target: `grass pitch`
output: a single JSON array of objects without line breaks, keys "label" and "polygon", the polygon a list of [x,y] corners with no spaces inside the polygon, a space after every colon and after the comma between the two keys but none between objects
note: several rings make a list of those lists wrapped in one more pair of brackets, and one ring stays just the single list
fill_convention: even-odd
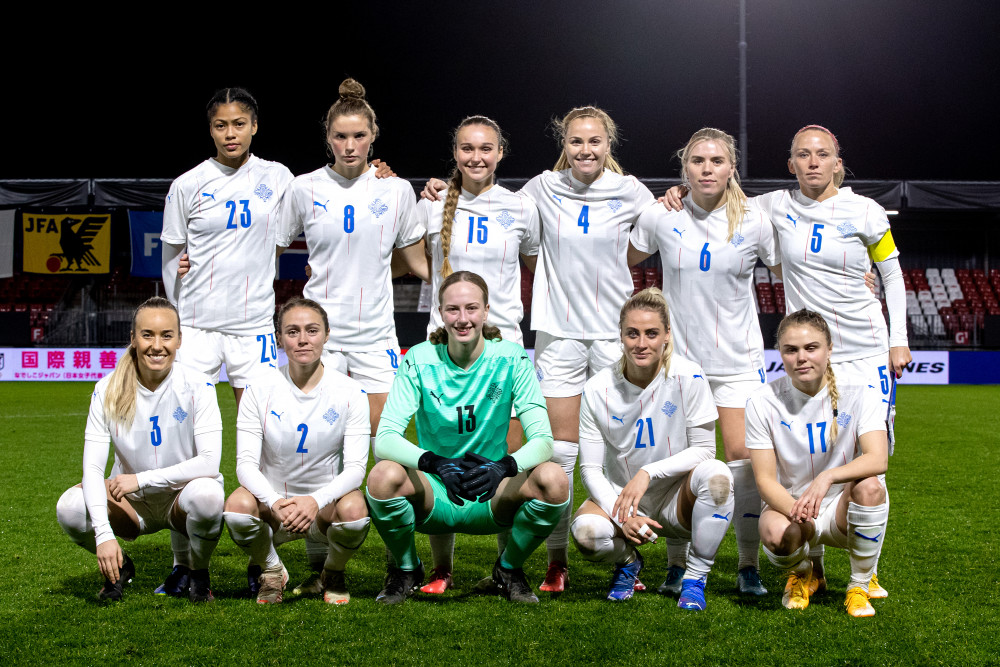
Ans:
[{"label": "grass pitch", "polygon": [[[761,600],[745,600],[736,595],[736,546],[731,531],[724,541],[708,584],[708,609],[702,613],[680,611],[673,599],[646,592],[619,606],[603,601],[611,570],[584,562],[571,548],[571,588],[557,600],[541,594],[541,605],[525,607],[471,594],[475,582],[489,572],[496,555],[493,537],[458,537],[454,591],[440,597],[418,596],[393,609],[374,604],[384,573],[383,545],[375,529],[347,568],[353,601],[338,609],[314,599],[291,599],[278,606],[257,606],[245,595],[245,557],[225,534],[211,565],[216,602],[202,606],[151,594],[172,566],[167,532],[123,544],[136,563],[137,575],[121,603],[107,606],[95,600],[101,581],[94,557],[69,542],[54,519],[59,494],[80,480],[84,426],[92,388],[86,383],[0,383],[0,468],[8,475],[0,486],[0,663],[289,664],[309,662],[381,664],[638,664],[874,664],[996,664],[1000,614],[996,536],[999,460],[995,453],[1000,427],[1000,386],[900,387],[896,454],[890,460],[891,515],[879,575],[891,596],[873,602],[878,614],[871,619],[852,619],[844,613],[843,596],[848,577],[847,554],[830,549],[826,556],[829,590],[799,614],[781,608],[779,575],[762,556],[762,574],[771,594]],[[225,427],[223,465],[227,493],[235,489],[235,403],[227,384],[218,389]],[[642,580],[655,590],[666,567],[665,548],[660,544],[645,547]],[[280,549],[294,585],[308,574],[301,541]],[[546,567],[543,547],[525,565],[531,582],[537,586]],[[429,562],[426,538],[417,537],[422,557]],[[577,480],[576,505],[585,497]]]}]

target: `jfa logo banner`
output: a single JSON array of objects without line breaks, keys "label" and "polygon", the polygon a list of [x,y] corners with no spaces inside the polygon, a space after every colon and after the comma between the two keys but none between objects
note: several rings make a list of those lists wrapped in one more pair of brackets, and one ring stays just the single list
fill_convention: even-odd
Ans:
[{"label": "jfa logo banner", "polygon": [[24,214],[22,218],[24,243],[23,270],[27,272],[48,274],[69,273],[109,273],[111,227],[109,214],[97,215],[83,214],[47,215]]},{"label": "jfa logo banner", "polygon": [[163,215],[162,211],[151,212],[135,211],[129,211],[129,218],[132,255],[131,274],[135,276],[161,278],[161,244],[160,237],[162,229]]}]

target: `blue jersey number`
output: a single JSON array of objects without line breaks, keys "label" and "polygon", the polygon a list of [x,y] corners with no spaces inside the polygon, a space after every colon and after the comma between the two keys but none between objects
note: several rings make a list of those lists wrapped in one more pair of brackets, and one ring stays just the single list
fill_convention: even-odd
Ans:
[{"label": "blue jersey number", "polygon": [[880,379],[880,384],[881,390],[883,395],[888,395],[890,388],[890,379],[887,373],[887,366],[878,366],[878,371]]},{"label": "blue jersey number", "polygon": [[[458,434],[470,433],[476,428],[476,419],[474,413],[474,405],[457,406],[456,408],[458,415]],[[463,409],[465,410],[466,415],[463,419]]]},{"label": "blue jersey number", "polygon": [[150,435],[151,443],[154,447],[159,446],[162,442],[162,435],[160,427],[158,425],[158,416],[149,417],[151,424],[151,430]]},{"label": "blue jersey number", "polygon": [[484,245],[487,241],[488,231],[486,224],[488,217],[477,217],[469,216],[469,224],[468,243],[472,243],[476,242]]},{"label": "blue jersey number", "polygon": [[352,205],[346,205],[344,208],[344,231],[349,234],[353,232],[355,227],[355,223],[354,216],[355,210]]},{"label": "blue jersey number", "polygon": [[308,431],[308,426],[304,423],[300,423],[297,428],[297,431],[301,432],[301,435],[296,452],[301,454],[308,453],[308,449],[304,446]]},{"label": "blue jersey number", "polygon": [[389,357],[391,366],[394,369],[398,369],[398,356],[395,351],[391,349],[387,349],[386,352]]},{"label": "blue jersey number", "polygon": [[584,205],[581,210],[580,215],[578,219],[578,226],[583,227],[583,233],[586,234],[588,233],[589,225],[589,205]]},{"label": "blue jersey number", "polygon": [[819,253],[821,248],[822,241],[821,231],[825,225],[816,223],[814,226],[810,242],[810,250],[814,253]]},{"label": "blue jersey number", "polygon": [[274,334],[269,334],[265,335],[257,335],[256,340],[262,344],[261,353],[261,363],[267,363],[277,360],[276,343]]},{"label": "blue jersey number", "polygon": [[644,426],[645,424],[646,435],[649,443],[648,447],[655,447],[655,440],[651,418],[646,418],[644,425],[644,420],[640,418],[636,423],[637,429],[635,448],[645,448],[648,446],[643,441],[643,436]]},{"label": "blue jersey number", "polygon": [[705,272],[709,271],[711,262],[711,255],[708,248],[710,243],[705,243],[701,252],[699,264],[700,270]]},{"label": "blue jersey number", "polygon": [[[827,422],[817,422],[815,425],[818,431],[818,437],[820,442],[821,452],[825,453],[827,449],[825,434]],[[810,453],[815,454],[814,430],[813,429],[814,424],[810,423],[807,426],[809,441]]]},{"label": "blue jersey number", "polygon": [[[238,203],[242,205],[242,210],[239,216],[239,227],[248,228],[251,226],[251,215],[249,207],[249,200],[239,200]],[[229,200],[225,204],[229,211],[229,216],[226,229],[237,229],[236,219],[237,201]]]}]

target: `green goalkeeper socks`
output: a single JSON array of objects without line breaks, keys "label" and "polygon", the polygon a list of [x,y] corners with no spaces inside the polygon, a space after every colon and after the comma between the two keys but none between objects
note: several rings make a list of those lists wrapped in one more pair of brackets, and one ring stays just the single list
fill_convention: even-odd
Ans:
[{"label": "green goalkeeper socks", "polygon": [[569,504],[569,500],[559,504],[550,504],[533,499],[524,503],[516,512],[509,539],[500,560],[502,566],[509,569],[519,569],[533,552],[551,533],[560,519],[563,511]]},{"label": "green goalkeeper socks", "polygon": [[412,506],[404,497],[395,497],[383,500],[373,498],[366,489],[365,494],[371,516],[371,520],[386,546],[392,554],[398,567],[403,570],[410,571],[415,570],[420,562],[416,552],[414,537],[415,525],[415,514]]}]

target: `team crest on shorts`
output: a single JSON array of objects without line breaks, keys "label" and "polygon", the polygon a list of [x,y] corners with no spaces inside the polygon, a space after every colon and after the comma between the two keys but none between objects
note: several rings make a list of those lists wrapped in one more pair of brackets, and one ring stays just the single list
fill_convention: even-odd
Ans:
[{"label": "team crest on shorts", "polygon": [[368,208],[371,213],[377,218],[386,213],[389,209],[388,205],[381,201],[381,199],[376,199],[368,204]]},{"label": "team crest on shorts", "polygon": [[333,425],[337,420],[341,416],[335,410],[331,406],[322,417],[328,424]]},{"label": "team crest on shorts", "polygon": [[496,218],[500,225],[506,230],[514,223],[515,219],[507,210],[502,210],[497,216]]},{"label": "team crest on shorts", "polygon": [[254,193],[257,196],[263,201],[266,202],[274,195],[273,191],[265,184],[261,183],[255,188]]},{"label": "team crest on shorts", "polygon": [[846,428],[849,424],[852,418],[851,414],[845,413],[840,413],[837,418],[837,424],[842,428]]},{"label": "team crest on shorts", "polygon": [[846,238],[854,234],[857,230],[855,226],[850,222],[846,222],[837,226],[837,230],[841,233],[842,237]]},{"label": "team crest on shorts", "polygon": [[745,241],[745,237],[738,232],[739,231],[734,231],[733,237],[731,241],[732,245],[737,248]]},{"label": "team crest on shorts", "polygon": [[541,370],[540,369],[536,369],[536,377],[538,381],[542,380],[544,376]]},{"label": "team crest on shorts", "polygon": [[487,398],[492,402],[496,404],[502,395],[502,390],[499,383],[495,382],[491,383],[486,393]]},{"label": "team crest on shorts", "polygon": [[178,406],[175,410],[172,415],[179,423],[183,423],[184,419],[188,416],[188,413]]},{"label": "team crest on shorts", "polygon": [[614,212],[617,212],[622,206],[621,200],[617,199],[612,199],[607,202],[608,207]]},{"label": "team crest on shorts", "polygon": [[673,416],[677,410],[677,406],[668,400],[662,406],[661,410],[668,418]]}]

